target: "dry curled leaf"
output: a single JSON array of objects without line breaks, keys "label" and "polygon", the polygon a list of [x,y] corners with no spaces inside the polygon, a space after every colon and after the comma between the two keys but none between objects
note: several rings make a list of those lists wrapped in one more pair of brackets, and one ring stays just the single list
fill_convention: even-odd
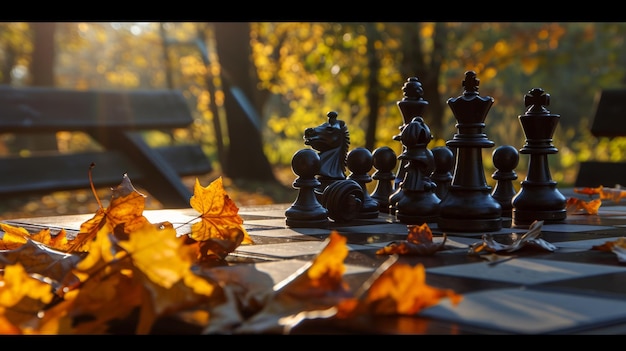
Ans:
[{"label": "dry curled leaf", "polygon": [[107,233],[114,233],[118,235],[125,235],[144,226],[148,221],[143,215],[143,211],[145,207],[145,196],[134,188],[129,177],[125,173],[122,182],[116,187],[112,189],[112,194],[110,203],[108,208],[99,208],[95,215],[90,219],[81,224],[79,232],[73,240],[69,242],[68,247],[66,251],[88,251],[91,242],[103,227]]},{"label": "dry curled leaf", "polygon": [[607,241],[601,245],[596,245],[592,246],[591,250],[597,250],[601,251],[612,252],[616,254],[619,262],[626,262],[626,237],[621,237],[613,241]]},{"label": "dry curled leaf", "polygon": [[338,307],[337,318],[348,318],[357,314],[384,315],[415,315],[425,308],[435,305],[443,298],[449,298],[454,305],[458,304],[464,297],[450,289],[440,289],[426,284],[426,271],[422,263],[413,266],[393,260],[388,267],[386,267],[377,273],[368,288],[364,289],[361,298],[343,300]]},{"label": "dry curled leaf", "polygon": [[555,251],[557,247],[546,241],[540,238],[542,226],[544,222],[535,220],[529,227],[527,232],[520,236],[510,245],[499,243],[495,240],[492,234],[483,234],[481,242],[471,244],[469,248],[468,254],[472,255],[489,254],[500,252],[514,252],[528,245],[529,246],[538,247],[548,251]]},{"label": "dry curled leaf", "polygon": [[575,193],[589,195],[589,196],[596,195],[600,194],[603,188],[603,186],[601,185],[597,187],[588,187],[574,188],[573,190]]},{"label": "dry curled leaf", "polygon": [[420,225],[406,225],[409,232],[406,240],[400,241],[395,241],[378,250],[376,254],[383,255],[381,254],[418,255],[431,255],[444,248],[447,237],[444,232],[442,242],[438,243],[434,243],[433,240],[432,232],[427,223],[424,223]]},{"label": "dry curled leaf", "polygon": [[615,202],[619,202],[622,198],[626,197],[626,190],[622,189],[620,185],[616,185],[615,187],[605,187],[601,185],[597,187],[592,187],[574,188],[574,192],[576,193],[589,195],[590,197],[594,195],[598,195],[600,200],[611,200]]},{"label": "dry curled leaf", "polygon": [[576,214],[576,213],[593,215],[597,215],[602,202],[602,199],[594,199],[589,201],[585,201],[581,199],[573,197],[569,197],[566,202],[566,211],[569,213]]}]

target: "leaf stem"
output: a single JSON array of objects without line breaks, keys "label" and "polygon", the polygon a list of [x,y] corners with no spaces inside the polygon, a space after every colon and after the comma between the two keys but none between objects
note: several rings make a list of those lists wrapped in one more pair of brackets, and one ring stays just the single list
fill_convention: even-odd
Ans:
[{"label": "leaf stem", "polygon": [[88,172],[89,180],[91,188],[92,191],[100,209],[104,208],[103,207],[101,202],[96,191],[93,181],[92,176],[92,170],[95,166],[95,164],[93,161],[90,165]]}]

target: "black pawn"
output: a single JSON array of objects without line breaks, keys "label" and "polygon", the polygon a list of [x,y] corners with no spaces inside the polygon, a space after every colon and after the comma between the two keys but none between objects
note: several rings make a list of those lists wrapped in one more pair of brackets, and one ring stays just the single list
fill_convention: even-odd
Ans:
[{"label": "black pawn", "polygon": [[454,154],[451,149],[445,146],[432,148],[435,169],[430,178],[436,183],[437,187],[435,190],[435,194],[441,199],[443,199],[447,193],[453,177],[454,159]]},{"label": "black pawn", "polygon": [[372,176],[373,179],[377,181],[376,187],[370,195],[372,198],[378,202],[379,212],[389,213],[389,197],[393,192],[395,176],[393,169],[397,163],[396,153],[390,147],[384,146],[376,149],[372,152],[373,162],[373,166],[376,170]]},{"label": "black pawn", "polygon": [[541,220],[547,223],[554,223],[563,222],[566,218],[566,197],[560,193],[556,187],[557,183],[551,179],[548,158],[548,154],[554,154],[559,151],[552,143],[552,137],[560,120],[560,115],[550,113],[544,106],[548,106],[550,101],[550,95],[539,88],[534,88],[525,95],[524,100],[525,104],[528,108],[525,114],[518,117],[526,136],[526,142],[519,152],[530,155],[528,170],[526,178],[521,184],[521,190],[513,197],[513,225],[518,226],[526,226],[537,220]]},{"label": "black pawn", "polygon": [[478,91],[479,82],[474,71],[466,71],[463,83],[464,91],[462,95],[456,98],[450,98],[447,102],[457,120],[457,132],[452,139],[446,142],[447,146],[456,150],[456,160],[453,178],[447,194],[441,201],[438,228],[445,231],[474,232],[495,231],[502,229],[502,207],[491,195],[491,188],[487,184],[482,159],[482,149],[493,147],[495,143],[489,140],[483,132],[486,117],[494,101],[492,97],[480,97]]},{"label": "black pawn", "polygon": [[298,196],[292,205],[285,211],[286,223],[288,227],[309,227],[313,228],[322,227],[326,227],[329,223],[327,210],[319,203],[314,190],[320,183],[315,176],[318,172],[320,167],[320,157],[313,149],[303,149],[296,152],[292,158],[292,171],[298,176],[292,184],[293,188],[299,189]]},{"label": "black pawn", "polygon": [[400,186],[402,195],[397,203],[396,216],[400,222],[408,224],[421,224],[435,221],[438,217],[440,200],[435,194],[434,190],[437,185],[429,178],[434,169],[434,158],[432,152],[427,148],[427,144],[432,140],[432,136],[422,117],[417,116],[402,130],[402,142],[405,147],[398,159],[407,161],[405,176]]},{"label": "black pawn", "polygon": [[367,189],[367,184],[373,180],[369,173],[373,165],[373,157],[371,152],[367,148],[359,147],[348,152],[346,160],[348,169],[352,172],[347,178],[356,182],[360,185],[363,191],[363,202],[359,213],[357,217],[363,219],[377,218],[379,214],[379,205],[377,201],[371,197]]},{"label": "black pawn", "polygon": [[492,179],[497,180],[493,190],[492,195],[500,204],[502,207],[502,217],[512,217],[512,198],[515,196],[516,192],[512,182],[518,178],[517,173],[513,170],[518,166],[519,160],[519,154],[517,149],[510,145],[503,145],[498,147],[493,151],[492,156],[493,163],[496,170],[492,175]]}]

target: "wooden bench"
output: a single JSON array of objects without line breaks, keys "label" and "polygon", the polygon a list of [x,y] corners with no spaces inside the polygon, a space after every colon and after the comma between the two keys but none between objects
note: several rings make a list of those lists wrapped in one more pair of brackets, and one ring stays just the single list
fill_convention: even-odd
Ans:
[{"label": "wooden bench", "polygon": [[[590,130],[593,136],[598,137],[626,137],[626,89],[605,89],[600,92],[596,98],[595,104],[596,108],[592,124]],[[599,186],[614,187],[618,185],[626,186],[626,162],[585,161],[580,163],[574,187],[595,187]]]},{"label": "wooden bench", "polygon": [[59,131],[81,131],[87,133],[101,146],[101,150],[75,153],[48,152],[25,157],[14,155],[0,157],[0,198],[19,195],[48,193],[61,190],[90,189],[88,170],[92,162],[97,165],[92,171],[93,182],[96,187],[117,186],[126,172],[136,188],[143,188],[166,208],[188,207],[192,190],[181,181],[183,176],[209,174],[213,167],[199,145],[185,144],[152,148],[146,142],[142,133],[149,130],[171,131],[180,128],[188,128],[193,122],[193,117],[186,101],[181,93],[175,90],[140,90],[118,91],[99,90],[81,91],[53,88],[0,86],[0,133],[13,133],[17,139],[22,135],[55,134]]}]

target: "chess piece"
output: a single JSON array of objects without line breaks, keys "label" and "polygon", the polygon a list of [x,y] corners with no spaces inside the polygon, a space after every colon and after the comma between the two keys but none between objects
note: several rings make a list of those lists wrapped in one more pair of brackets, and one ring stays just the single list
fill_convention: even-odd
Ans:
[{"label": "chess piece", "polygon": [[376,187],[370,195],[372,198],[378,202],[379,211],[385,213],[389,213],[389,197],[394,191],[394,183],[396,176],[392,171],[397,162],[396,153],[389,146],[383,146],[376,149],[372,152],[373,166],[376,170],[372,176],[373,179],[377,181]]},{"label": "chess piece", "polygon": [[359,184],[363,191],[363,200],[358,217],[361,219],[368,219],[377,218],[379,213],[379,205],[377,201],[370,196],[366,185],[371,182],[372,178],[369,173],[373,165],[373,157],[371,152],[366,148],[360,147],[352,150],[347,154],[347,166],[351,173],[347,178],[355,181]]},{"label": "chess piece", "polygon": [[513,170],[518,166],[519,158],[519,154],[517,149],[510,145],[503,145],[498,147],[493,151],[492,156],[493,163],[496,170],[492,175],[492,179],[497,180],[492,192],[492,197],[498,201],[502,207],[502,217],[512,218],[512,198],[515,196],[516,192],[512,182],[518,178],[517,173]]},{"label": "chess piece", "polygon": [[321,163],[319,172],[317,178],[320,182],[320,186],[316,188],[319,199],[319,194],[323,193],[324,189],[334,181],[346,179],[345,169],[346,167],[346,158],[350,142],[349,132],[344,121],[337,119],[338,115],[334,110],[327,113],[328,121],[314,128],[306,128],[304,132],[304,144],[309,146],[318,151]]},{"label": "chess piece", "polygon": [[[404,127],[410,123],[414,116],[422,116],[428,102],[423,99],[423,90],[422,85],[417,77],[409,77],[402,87],[403,95],[402,100],[397,102],[397,105],[403,117],[403,124],[399,127],[400,133],[394,136],[393,139],[401,142],[401,134]],[[400,184],[404,177],[406,169],[407,160],[401,160],[396,173],[396,179],[394,185],[395,192],[389,198],[390,213],[395,213],[395,205],[402,194],[400,190]]]},{"label": "chess piece", "polygon": [[432,136],[422,117],[418,116],[403,128],[401,138],[404,150],[398,158],[407,162],[405,176],[400,185],[401,196],[396,206],[396,217],[400,222],[408,224],[421,224],[429,222],[435,222],[439,214],[439,204],[441,200],[435,195],[436,184],[429,178],[434,169],[434,158],[432,152],[427,148],[427,144],[432,140]]},{"label": "chess piece", "polygon": [[513,210],[512,215],[514,226],[526,226],[537,220],[542,220],[546,223],[556,223],[563,222],[566,218],[566,199],[556,187],[557,183],[551,179],[548,158],[548,154],[554,154],[558,152],[557,148],[552,143],[552,137],[559,121],[560,115],[550,113],[545,107],[549,105],[550,96],[539,88],[534,88],[527,93],[524,98],[525,105],[528,109],[525,114],[518,117],[526,136],[526,142],[519,152],[530,155],[528,170],[525,180],[521,182],[521,189],[512,199]]},{"label": "chess piece", "polygon": [[293,188],[299,189],[297,197],[293,204],[285,211],[286,225],[290,227],[310,227],[314,228],[327,226],[329,222],[328,217],[328,212],[318,201],[314,190],[320,183],[315,177],[320,167],[320,159],[318,154],[312,149],[303,149],[296,152],[292,158],[292,171],[298,176],[292,184]]},{"label": "chess piece", "polygon": [[435,192],[436,195],[442,200],[447,193],[453,176],[452,173],[454,166],[454,154],[450,148],[446,146],[432,148],[435,169],[431,175],[431,178],[437,186]]},{"label": "chess piece", "polygon": [[338,223],[348,222],[361,216],[361,208],[364,202],[364,192],[360,184],[351,179],[345,179],[336,181],[327,186],[321,196],[321,203],[323,207],[327,209],[329,218]]},{"label": "chess piece", "polygon": [[481,148],[494,147],[494,142],[489,140],[483,132],[486,116],[494,102],[492,97],[480,97],[478,90],[479,82],[474,71],[466,71],[463,83],[464,91],[462,95],[456,98],[450,98],[447,102],[457,120],[457,132],[452,139],[446,142],[447,147],[456,148],[456,166],[454,170],[453,178],[447,194],[441,201],[438,227],[443,230],[464,232],[473,231],[496,231],[502,228],[502,207],[491,195],[491,187],[487,186],[483,165]]}]

